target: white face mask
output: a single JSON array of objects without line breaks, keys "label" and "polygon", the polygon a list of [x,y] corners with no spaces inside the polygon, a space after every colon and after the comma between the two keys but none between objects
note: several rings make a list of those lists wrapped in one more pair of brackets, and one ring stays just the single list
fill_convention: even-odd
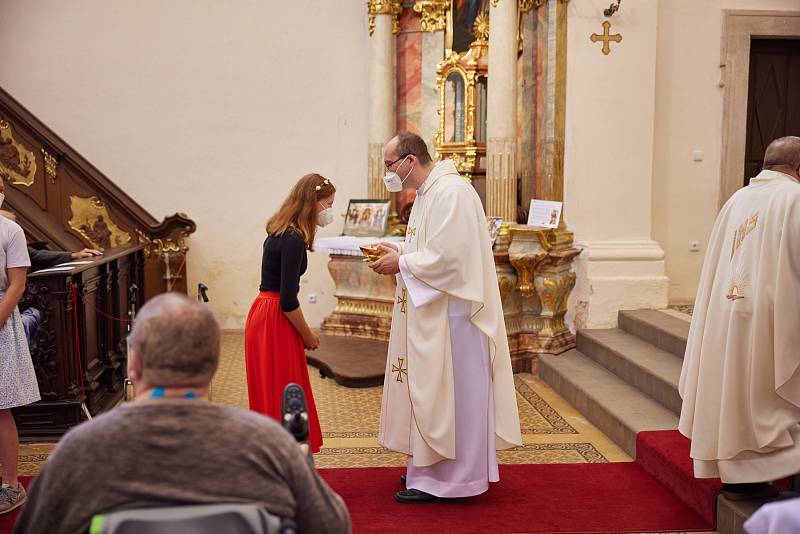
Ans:
[{"label": "white face mask", "polygon": [[[401,192],[403,184],[413,170],[413,166],[406,175],[405,178],[401,179],[397,172],[391,171],[387,172],[384,177],[385,187],[391,193]],[[403,164],[406,160],[408,156],[406,156],[397,168],[398,170]]]},{"label": "white face mask", "polygon": [[320,227],[324,227],[332,223],[334,219],[334,215],[332,207],[325,208],[323,204],[323,210],[317,213],[317,220],[316,224]]}]

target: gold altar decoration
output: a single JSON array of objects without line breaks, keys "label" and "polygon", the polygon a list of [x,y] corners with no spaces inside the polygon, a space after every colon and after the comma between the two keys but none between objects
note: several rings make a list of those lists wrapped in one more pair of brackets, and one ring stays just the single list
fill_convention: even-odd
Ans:
[{"label": "gold altar decoration", "polygon": [[469,179],[477,175],[483,176],[486,171],[485,163],[486,149],[486,104],[488,72],[488,49],[489,19],[482,14],[476,18],[473,28],[473,33],[476,38],[468,51],[462,54],[450,50],[446,59],[437,64],[437,86],[439,94],[438,114],[439,124],[434,139],[434,146],[441,159],[453,159],[459,173]]},{"label": "gold altar decoration", "polygon": [[92,247],[102,251],[109,248],[126,245],[132,240],[131,235],[118,227],[111,218],[105,205],[101,200],[94,196],[87,198],[70,195],[70,205],[72,215],[68,225],[86,240]]},{"label": "gold altar decoration", "polygon": [[58,159],[43,148],[41,150],[44,158],[45,168],[45,172],[52,184],[56,184],[57,175],[57,171]]},{"label": "gold altar decoration", "polygon": [[622,40],[621,34],[617,34],[611,35],[610,32],[611,23],[607,20],[602,23],[603,29],[603,34],[593,34],[589,37],[592,43],[603,41],[602,52],[605,56],[611,53],[610,42],[620,43]]},{"label": "gold altar decoration", "polygon": [[[539,8],[547,4],[549,0],[519,0],[519,10],[524,13],[529,11],[533,8]],[[569,0],[559,0],[559,4],[560,3],[564,4],[569,2]]]},{"label": "gold altar decoration", "polygon": [[374,33],[375,25],[375,16],[384,14],[392,17],[392,34],[398,34],[400,30],[398,17],[402,10],[402,0],[367,0],[368,12],[368,29],[370,37]]},{"label": "gold altar decoration", "polygon": [[446,29],[447,19],[447,12],[450,8],[451,0],[416,0],[412,10],[421,14],[420,29],[424,32],[429,32],[442,31]]},{"label": "gold altar decoration", "polygon": [[11,126],[7,121],[0,119],[0,178],[9,181],[16,185],[31,186],[34,182],[37,169],[36,154],[14,138]]},{"label": "gold altar decoration", "polygon": [[136,229],[139,244],[144,246],[143,252],[146,258],[161,255],[165,253],[180,253],[185,254],[189,248],[185,240],[189,237],[189,232],[184,231],[179,233],[177,239],[169,238],[164,239],[160,238],[152,239],[140,230]]},{"label": "gold altar decoration", "polygon": [[[576,276],[571,268],[574,259],[582,251],[573,246],[573,234],[565,229],[549,229],[520,225],[510,225],[511,242],[506,252],[501,250],[496,252],[496,262],[512,358],[512,362],[515,372],[536,371],[536,354],[558,354],[575,346],[575,337],[567,327],[564,320],[569,296],[575,284]],[[513,289],[504,293],[504,278],[508,278],[507,267],[503,262],[503,255],[516,272],[517,276]]]}]

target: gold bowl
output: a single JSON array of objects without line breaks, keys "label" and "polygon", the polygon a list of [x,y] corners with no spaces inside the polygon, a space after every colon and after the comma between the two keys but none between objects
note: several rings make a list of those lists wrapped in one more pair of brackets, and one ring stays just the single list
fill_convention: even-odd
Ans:
[{"label": "gold bowl", "polygon": [[370,263],[379,260],[383,252],[375,245],[361,245],[359,248],[365,257],[365,261]]}]

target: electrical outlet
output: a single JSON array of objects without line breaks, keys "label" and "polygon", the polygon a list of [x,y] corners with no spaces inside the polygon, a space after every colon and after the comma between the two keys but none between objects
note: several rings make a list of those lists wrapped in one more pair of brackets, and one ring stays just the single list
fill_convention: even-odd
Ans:
[{"label": "electrical outlet", "polygon": [[690,243],[690,247],[689,251],[692,252],[699,252],[700,250],[700,242],[698,241],[691,241]]},{"label": "electrical outlet", "polygon": [[317,301],[317,295],[315,294],[309,294],[307,298],[308,298],[308,302],[311,304],[315,304]]}]

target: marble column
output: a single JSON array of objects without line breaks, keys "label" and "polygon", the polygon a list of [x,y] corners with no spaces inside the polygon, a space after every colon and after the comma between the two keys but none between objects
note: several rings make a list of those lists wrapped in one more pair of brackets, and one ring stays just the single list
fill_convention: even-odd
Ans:
[{"label": "marble column", "polygon": [[388,199],[389,195],[383,184],[382,178],[385,172],[381,150],[383,145],[396,133],[396,34],[398,30],[397,16],[403,10],[400,0],[368,0],[368,7],[370,34],[369,60],[368,171],[368,197],[375,199]]},{"label": "marble column", "polygon": [[501,217],[506,221],[514,222],[516,218],[517,195],[516,160],[516,103],[518,32],[518,13],[517,0],[499,0],[490,2],[488,63],[489,73],[487,112],[487,162],[486,207],[487,215]]}]

